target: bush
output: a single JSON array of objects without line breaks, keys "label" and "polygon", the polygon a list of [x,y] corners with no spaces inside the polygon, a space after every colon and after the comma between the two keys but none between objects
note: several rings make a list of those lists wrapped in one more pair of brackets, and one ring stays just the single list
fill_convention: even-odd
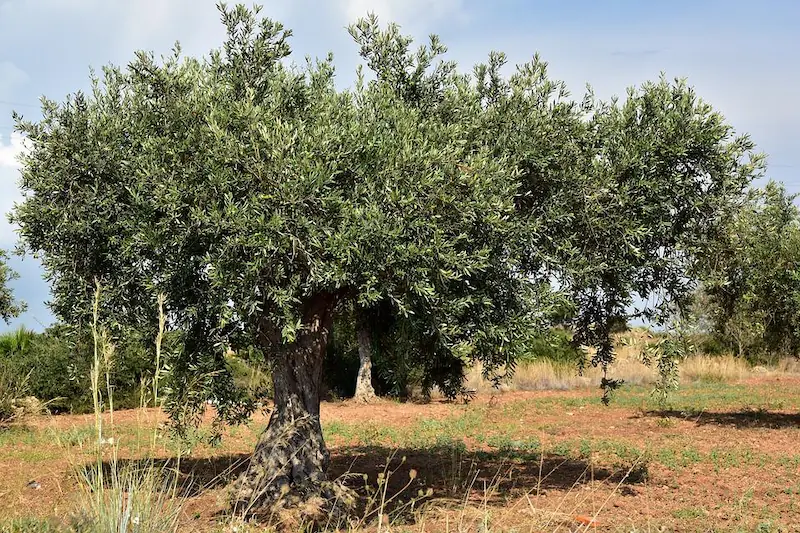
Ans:
[{"label": "bush", "polygon": [[264,371],[263,354],[255,350],[243,350],[234,355],[229,353],[226,357],[227,366],[233,378],[235,386],[240,389],[247,391],[248,396],[255,401],[262,401],[273,396],[273,390],[271,376],[268,372]]},{"label": "bush", "polygon": [[46,333],[36,337],[32,343],[30,350],[15,356],[11,362],[19,369],[26,368],[30,369],[30,393],[41,400],[51,402],[52,409],[56,411],[85,412],[91,409],[91,396],[89,382],[90,359],[86,356],[88,351],[83,345],[74,346],[63,336],[51,333]]},{"label": "bush", "polygon": [[[0,359],[9,374],[18,381],[27,376],[27,393],[47,403],[49,408],[58,412],[88,412],[93,408],[89,375],[93,357],[94,346],[90,335],[84,334],[62,325],[57,325],[40,334],[21,329],[0,337]],[[143,341],[133,336],[116,346],[114,363],[111,370],[115,407],[124,408],[139,406],[141,385],[152,377],[154,369],[152,352]]]}]

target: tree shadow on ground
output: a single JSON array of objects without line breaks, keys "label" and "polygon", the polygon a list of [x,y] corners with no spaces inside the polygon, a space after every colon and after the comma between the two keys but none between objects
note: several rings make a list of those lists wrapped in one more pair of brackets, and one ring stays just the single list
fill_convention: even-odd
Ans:
[{"label": "tree shadow on ground", "polygon": [[432,498],[450,498],[463,499],[469,491],[482,499],[493,500],[515,492],[534,492],[538,490],[568,489],[584,483],[619,478],[621,473],[591,466],[586,460],[550,454],[541,455],[525,451],[470,451],[458,446],[440,446],[420,449],[408,448],[394,449],[382,446],[360,446],[341,449],[333,455],[330,471],[331,477],[340,477],[354,488],[366,484],[375,486],[380,475],[385,475],[388,481],[387,494],[397,494],[402,491],[414,495],[432,489]]},{"label": "tree shadow on ground", "polygon": [[[800,427],[800,413],[789,413],[773,412],[761,409],[748,409],[740,411],[724,412],[696,411],[662,410],[647,411],[643,416],[648,417],[684,419],[693,422],[698,426],[706,425],[732,426],[740,429],[755,428],[783,429]],[[640,418],[640,414],[633,418]]]},{"label": "tree shadow on ground", "polygon": [[[640,481],[625,468],[607,469],[591,465],[584,459],[524,450],[469,451],[460,443],[425,448],[393,448],[382,446],[337,447],[331,450],[329,478],[339,480],[359,494],[357,516],[365,516],[379,503],[384,486],[378,479],[385,479],[385,512],[405,513],[413,500],[417,504],[421,502],[502,504],[506,498],[555,490],[571,491],[591,482],[634,483]],[[188,497],[198,496],[207,491],[221,489],[233,482],[247,467],[249,454],[229,454],[208,458],[182,458],[179,463],[176,459],[118,461],[116,467],[156,468],[168,475],[177,473],[181,495]],[[113,465],[107,463],[103,466],[110,472]]]}]

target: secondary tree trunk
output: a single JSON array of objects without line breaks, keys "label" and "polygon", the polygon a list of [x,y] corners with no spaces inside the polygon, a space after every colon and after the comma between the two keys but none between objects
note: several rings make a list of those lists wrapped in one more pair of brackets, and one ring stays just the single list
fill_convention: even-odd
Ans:
[{"label": "secondary tree trunk", "polygon": [[364,402],[372,402],[376,397],[375,391],[372,383],[372,353],[373,349],[372,332],[367,319],[365,315],[366,311],[360,310],[356,310],[356,323],[359,358],[359,369],[357,377],[355,393],[355,399]]},{"label": "secondary tree trunk", "polygon": [[320,392],[324,356],[332,321],[333,295],[317,295],[309,300],[304,311],[303,327],[292,344],[281,344],[278,330],[267,326],[263,328],[261,342],[275,360],[273,375],[275,405],[268,425],[260,437],[247,469],[232,487],[231,502],[236,513],[248,514],[278,505],[285,507],[315,501],[319,502],[319,512],[326,512],[325,508],[336,496],[335,488],[328,482],[326,472],[329,461],[329,454],[324,442],[320,420]]}]

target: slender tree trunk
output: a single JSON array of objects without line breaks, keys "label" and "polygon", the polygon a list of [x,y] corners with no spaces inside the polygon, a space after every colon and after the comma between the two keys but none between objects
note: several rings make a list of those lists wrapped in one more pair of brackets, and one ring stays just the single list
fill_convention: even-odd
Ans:
[{"label": "slender tree trunk", "polygon": [[354,398],[359,401],[366,402],[371,402],[377,398],[372,382],[372,359],[373,345],[371,331],[367,318],[365,315],[366,311],[358,310],[356,313],[356,323],[359,358],[359,367]]},{"label": "slender tree trunk", "polygon": [[[236,513],[249,514],[276,505],[287,507],[314,500],[329,504],[336,496],[335,486],[328,482],[326,472],[329,462],[329,454],[324,442],[320,420],[320,394],[324,356],[332,321],[333,295],[314,296],[307,304],[304,314],[303,327],[292,344],[281,344],[278,331],[265,326],[262,342],[275,360],[273,375],[275,405],[267,427],[260,437],[247,469],[234,484],[231,494],[231,503]],[[327,512],[321,507],[318,512]]]}]

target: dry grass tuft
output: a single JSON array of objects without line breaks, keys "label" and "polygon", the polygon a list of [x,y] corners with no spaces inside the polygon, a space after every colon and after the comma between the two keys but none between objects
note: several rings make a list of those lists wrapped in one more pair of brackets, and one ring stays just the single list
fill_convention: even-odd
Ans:
[{"label": "dry grass tuft", "polygon": [[688,357],[680,366],[680,372],[681,380],[685,382],[717,382],[722,383],[738,381],[754,373],[753,369],[743,360],[730,355],[712,357],[701,355]]},{"label": "dry grass tuft", "polygon": [[168,533],[177,531],[182,512],[182,498],[176,495],[177,475],[151,463],[143,467],[136,467],[128,464],[120,465],[114,461],[111,466],[111,472],[104,475],[92,468],[85,472],[77,505],[77,510],[71,521],[72,529],[79,532],[106,532]]},{"label": "dry grass tuft", "polygon": [[[152,457],[138,463],[123,463],[118,460],[119,439],[113,436],[107,439],[103,437],[104,433],[114,434],[114,417],[113,388],[111,384],[111,373],[114,363],[115,349],[107,333],[98,322],[101,287],[98,281],[95,294],[92,330],[94,341],[94,360],[91,371],[91,380],[97,440],[93,444],[94,460],[92,464],[82,468],[76,465],[80,490],[77,495],[76,508],[70,521],[70,530],[79,533],[97,533],[101,532],[176,533],[186,500],[178,492],[178,472],[170,470],[166,465],[158,467]],[[112,446],[110,459],[104,456],[103,446],[108,441]],[[104,402],[108,404],[108,426],[103,425]],[[159,298],[159,314],[163,321],[163,300]],[[160,352],[161,337],[156,338],[156,351]],[[154,396],[158,392],[154,383]]]},{"label": "dry grass tuft", "polygon": [[0,427],[9,425],[20,420],[26,413],[24,406],[20,405],[20,398],[24,397],[27,390],[27,377],[21,380],[3,366],[0,366]]},{"label": "dry grass tuft", "polygon": [[796,358],[781,358],[777,363],[774,368],[774,372],[785,374],[800,374],[800,359]]}]

